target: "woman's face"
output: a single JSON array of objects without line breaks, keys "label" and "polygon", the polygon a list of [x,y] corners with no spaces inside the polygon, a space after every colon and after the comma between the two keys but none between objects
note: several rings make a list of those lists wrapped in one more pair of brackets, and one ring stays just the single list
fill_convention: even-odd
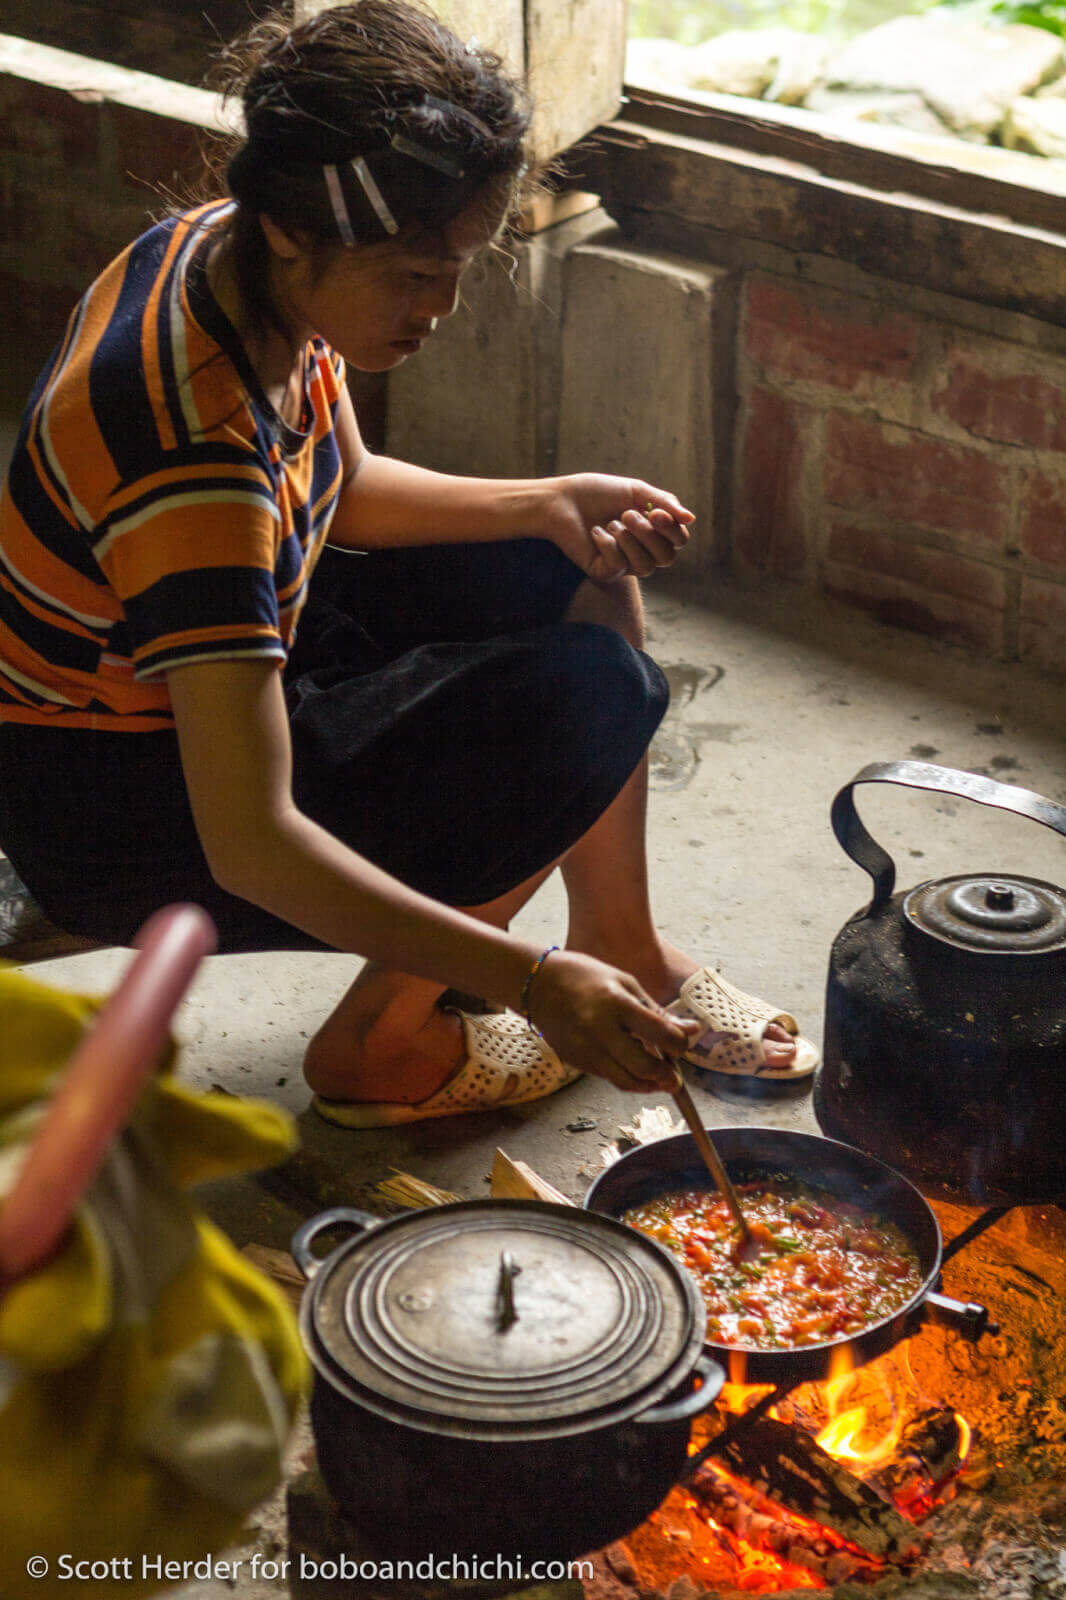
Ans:
[{"label": "woman's face", "polygon": [[472,261],[497,233],[504,218],[504,202],[488,206],[480,196],[429,244],[419,243],[408,247],[338,249],[324,267],[315,268],[311,255],[265,224],[273,252],[275,294],[290,325],[303,335],[318,334],[353,367],[368,372],[387,372],[418,352],[440,319],[451,315],[458,303],[460,278]]}]

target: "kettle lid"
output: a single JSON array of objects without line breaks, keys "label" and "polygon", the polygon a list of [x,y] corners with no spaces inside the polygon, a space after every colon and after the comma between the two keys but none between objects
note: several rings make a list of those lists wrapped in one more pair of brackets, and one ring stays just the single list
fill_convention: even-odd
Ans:
[{"label": "kettle lid", "polygon": [[1044,881],[1016,875],[983,873],[951,877],[918,885],[904,896],[902,908],[906,921],[919,932],[960,950],[1000,955],[1025,955],[1066,950],[1066,891]]}]

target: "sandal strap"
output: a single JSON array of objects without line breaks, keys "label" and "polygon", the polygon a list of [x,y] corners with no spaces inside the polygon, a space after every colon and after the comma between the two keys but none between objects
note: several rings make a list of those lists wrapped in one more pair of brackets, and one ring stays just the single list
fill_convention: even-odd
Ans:
[{"label": "sandal strap", "polygon": [[555,1051],[511,1011],[481,1015],[456,1011],[463,1025],[468,1056],[459,1072],[421,1107],[424,1113],[443,1114],[490,1107],[499,1104],[515,1104],[540,1098],[575,1080],[581,1073],[563,1063]]},{"label": "sandal strap", "polygon": [[682,984],[678,1008],[703,1023],[706,1033],[734,1035],[730,1038],[713,1037],[705,1047],[701,1037],[685,1054],[685,1060],[696,1066],[719,1068],[728,1072],[758,1075],[767,1070],[764,1041],[767,1025],[775,1022],[795,1036],[799,1031],[796,1019],[789,1013],[773,1006],[739,989],[710,967],[703,967]]},{"label": "sandal strap", "polygon": [[794,1036],[800,1032],[796,1018],[791,1014],[739,989],[711,967],[704,967],[690,977],[682,987],[680,997],[686,1006],[702,1017],[706,1016],[709,1025],[723,1031],[747,1033],[756,1022],[761,1023],[760,1039],[769,1023],[777,1023]]}]

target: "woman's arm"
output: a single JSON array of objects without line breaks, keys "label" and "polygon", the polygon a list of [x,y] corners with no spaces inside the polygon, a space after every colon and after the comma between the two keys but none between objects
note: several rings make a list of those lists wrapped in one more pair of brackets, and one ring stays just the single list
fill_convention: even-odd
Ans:
[{"label": "woman's arm", "polygon": [[[204,662],[173,670],[168,676],[184,771],[196,826],[211,870],[222,887],[264,908],[334,947],[515,1007],[539,947],[413,891],[348,848],[298,810],[291,796],[291,749],[286,709],[277,664],[266,661]],[[560,952],[537,973],[538,1020],[549,1042],[572,1064],[630,1089],[668,1082],[670,1071],[647,1054],[635,1035],[669,1056],[687,1047],[687,1035],[624,973],[575,952]]]},{"label": "woman's arm", "polygon": [[425,544],[506,540],[532,536],[554,541],[589,576],[600,582],[631,574],[642,576],[670,563],[687,540],[692,514],[670,493],[639,480],[591,473],[539,479],[488,479],[439,473],[365,450],[347,390],[339,403],[336,427],[345,475],[329,534],[330,543],[361,550]]}]

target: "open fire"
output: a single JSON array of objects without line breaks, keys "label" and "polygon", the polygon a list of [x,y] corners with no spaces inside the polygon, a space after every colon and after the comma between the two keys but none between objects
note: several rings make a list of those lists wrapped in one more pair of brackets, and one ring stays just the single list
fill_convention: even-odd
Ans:
[{"label": "open fire", "polygon": [[[1058,1401],[1066,1389],[1066,1334],[1062,1311],[1065,1277],[1062,1212],[1027,1209],[1005,1220],[951,1265],[960,1289],[985,1301],[1004,1330],[973,1345],[950,1328],[931,1325],[868,1365],[786,1394],[720,1455],[711,1456],[640,1528],[596,1558],[596,1580],[586,1587],[587,1600],[649,1600],[657,1593],[672,1600],[732,1600],[733,1595],[831,1592],[839,1585],[880,1584],[891,1597],[935,1592],[921,1587],[923,1573],[952,1571],[957,1592],[989,1600],[1066,1596],[1066,1411]],[[773,1391],[732,1383],[722,1392],[718,1414],[694,1448]],[[937,1204],[946,1233],[958,1233],[962,1210]]]},{"label": "open fire", "polygon": [[[824,1589],[843,1579],[877,1579],[888,1567],[909,1568],[920,1558],[923,1541],[917,1525],[954,1493],[954,1481],[966,1462],[971,1434],[963,1417],[936,1405],[922,1405],[905,1353],[886,1357],[869,1368],[795,1391],[726,1452],[728,1465],[709,1459],[693,1482],[685,1509],[702,1520],[733,1555],[740,1591],[769,1593],[792,1589]],[[728,1409],[737,1416],[761,1399],[765,1390],[730,1387],[724,1396]]]}]

